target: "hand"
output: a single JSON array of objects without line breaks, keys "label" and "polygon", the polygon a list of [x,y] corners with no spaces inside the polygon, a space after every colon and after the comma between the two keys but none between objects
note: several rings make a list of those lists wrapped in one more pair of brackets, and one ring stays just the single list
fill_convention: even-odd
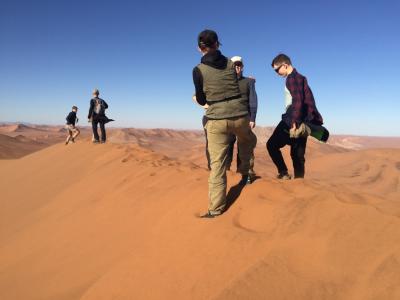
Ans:
[{"label": "hand", "polygon": [[255,128],[255,122],[250,121],[249,124],[250,128],[253,129]]},{"label": "hand", "polygon": [[196,95],[193,95],[192,98],[193,101],[197,104],[201,106],[205,109],[208,109],[209,105],[207,103],[203,105],[200,105],[197,101]]}]

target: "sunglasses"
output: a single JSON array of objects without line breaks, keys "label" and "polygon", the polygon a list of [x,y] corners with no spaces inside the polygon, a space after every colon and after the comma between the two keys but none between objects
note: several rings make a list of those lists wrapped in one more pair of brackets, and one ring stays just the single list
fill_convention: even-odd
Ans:
[{"label": "sunglasses", "polygon": [[280,71],[281,67],[285,66],[283,64],[277,68],[274,68],[274,71],[279,74],[279,69]]}]

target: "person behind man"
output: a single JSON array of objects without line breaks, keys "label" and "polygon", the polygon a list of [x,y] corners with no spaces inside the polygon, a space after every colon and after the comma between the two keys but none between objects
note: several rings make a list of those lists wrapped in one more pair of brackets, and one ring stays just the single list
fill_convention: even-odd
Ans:
[{"label": "person behind man", "polygon": [[[208,147],[208,143],[207,132],[205,128],[208,120],[206,115],[207,107],[208,109],[208,105],[209,104],[201,105],[201,106],[204,110],[204,114],[202,118],[202,125],[204,130],[206,143],[205,147],[205,151],[207,162],[208,171],[209,170],[211,170],[210,156],[209,154]],[[195,103],[200,104],[197,102],[196,95],[195,93],[192,97],[192,99]]]},{"label": "person behind man", "polygon": [[304,178],[305,174],[305,155],[307,139],[306,131],[299,135],[295,133],[301,128],[304,128],[304,122],[319,125],[323,125],[323,119],[316,107],[312,91],[308,85],[306,77],[300,74],[292,65],[290,58],[284,54],[280,54],[273,59],[271,64],[273,68],[278,75],[286,78],[285,91],[285,102],[286,112],[282,115],[282,119],[267,142],[267,147],[269,154],[277,168],[278,172],[277,179],[291,179],[280,149],[286,145],[290,145],[291,149],[290,153],[292,158],[295,178]]},{"label": "person behind man", "polygon": [[76,115],[78,110],[77,106],[73,106],[71,111],[66,118],[66,127],[68,131],[68,136],[66,140],[65,145],[69,145],[68,144],[71,140],[74,144],[75,141],[75,139],[80,133],[80,131],[77,127],[76,129],[76,124],[78,121],[77,115]]},{"label": "person behind man", "polygon": [[100,125],[101,135],[101,143],[106,143],[106,136],[105,123],[107,122],[107,118],[105,115],[105,111],[108,107],[108,104],[103,99],[99,98],[99,90],[95,89],[93,92],[93,97],[90,101],[90,106],[88,116],[89,122],[93,123],[92,124],[93,136],[93,143],[100,143],[100,138],[98,132],[98,124]]},{"label": "person behind man", "polygon": [[[250,120],[249,126],[252,130],[255,127],[258,101],[256,92],[255,87],[255,79],[243,76],[243,70],[244,66],[242,58],[243,57],[237,56],[230,58],[234,65],[238,80],[240,92],[241,92],[242,96],[248,100],[248,108]],[[257,137],[251,130],[250,133],[252,141],[253,149],[250,159],[249,180],[249,184],[253,180],[255,176],[254,167],[254,149],[257,143]],[[233,158],[234,145],[237,140],[233,134],[228,153],[227,168],[229,171]],[[237,160],[237,169],[239,169],[240,161],[239,153],[238,151]]]},{"label": "person behind man", "polygon": [[227,155],[231,134],[235,135],[238,141],[239,153],[241,161],[240,172],[242,175],[242,184],[247,182],[249,167],[249,160],[252,149],[251,147],[252,143],[249,124],[250,120],[248,114],[248,100],[241,95],[237,78],[232,61],[222,55],[219,49],[220,44],[216,32],[211,30],[204,30],[198,36],[198,44],[199,50],[203,56],[200,63],[193,70],[193,78],[196,94],[196,101],[201,105],[209,104],[206,112],[207,122],[206,126],[208,141],[208,148],[210,156],[211,168],[209,179],[209,203],[208,212],[200,217],[211,218],[220,215],[224,212],[227,204],[226,193],[227,182],[226,175],[226,165]]},{"label": "person behind man", "polygon": [[202,123],[205,135],[206,143],[205,148],[206,152],[205,150],[207,161],[207,166],[208,170],[211,170],[211,165],[210,156],[208,148],[208,140],[207,136],[206,125],[208,121],[208,119],[206,115],[207,107],[208,109],[208,104],[204,104],[206,105],[202,106],[204,109],[204,114],[202,118]]}]

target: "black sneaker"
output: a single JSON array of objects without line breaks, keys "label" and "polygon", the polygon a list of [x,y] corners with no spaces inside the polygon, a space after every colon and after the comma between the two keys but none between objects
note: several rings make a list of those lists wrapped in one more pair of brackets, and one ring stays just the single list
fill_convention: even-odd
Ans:
[{"label": "black sneaker", "polygon": [[291,178],[291,177],[287,172],[285,173],[279,173],[276,178],[282,180],[290,180]]}]

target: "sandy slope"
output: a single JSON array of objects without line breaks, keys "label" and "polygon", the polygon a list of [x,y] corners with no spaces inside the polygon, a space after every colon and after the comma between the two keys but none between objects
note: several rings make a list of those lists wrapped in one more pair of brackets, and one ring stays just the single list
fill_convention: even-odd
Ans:
[{"label": "sandy slope", "polygon": [[[64,127],[60,126],[35,125],[13,124],[0,124],[0,159],[12,159],[19,158],[47,147],[65,141],[67,135],[67,131]],[[80,128],[82,136],[87,137],[91,135],[88,127]]]},{"label": "sandy slope", "polygon": [[276,173],[266,154],[262,140],[257,150],[256,170],[263,177],[242,190],[236,185],[239,175],[229,172],[230,199],[234,202],[226,214],[211,221],[195,217],[207,207],[207,174],[201,140],[197,142],[180,142],[185,155],[167,154],[172,145],[160,145],[160,151],[151,150],[154,140],[147,145],[121,144],[92,145],[82,140],[71,146],[55,145],[17,160],[0,160],[0,188],[2,195],[0,202],[0,299],[10,300],[29,299],[305,299],[400,299],[400,150],[390,149],[350,151],[310,142],[307,157],[307,179],[283,182],[271,178]]}]

